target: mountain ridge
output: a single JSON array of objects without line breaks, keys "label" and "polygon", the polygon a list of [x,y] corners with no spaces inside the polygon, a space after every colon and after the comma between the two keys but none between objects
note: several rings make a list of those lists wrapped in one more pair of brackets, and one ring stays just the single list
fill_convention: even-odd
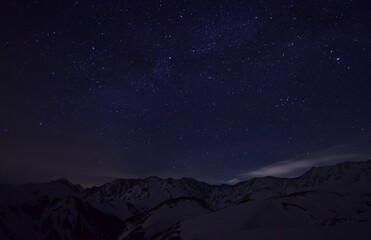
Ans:
[{"label": "mountain ridge", "polygon": [[[147,239],[167,240],[174,239],[217,239],[216,234],[227,239],[241,235],[242,240],[256,228],[269,229],[273,227],[306,227],[329,226],[341,224],[363,224],[371,223],[371,160],[339,163],[331,166],[313,167],[297,178],[262,177],[250,179],[236,184],[210,184],[191,178],[161,178],[152,176],[142,179],[118,179],[100,186],[84,188],[77,184],[73,184],[65,178],[50,182],[27,184],[0,184],[0,239],[29,239],[30,235],[35,239],[120,239],[124,240]],[[227,219],[235,219],[231,222]]]},{"label": "mountain ridge", "polygon": [[[256,194],[263,191],[266,187],[271,188],[275,186],[277,190],[285,191],[285,195],[290,192],[297,191],[301,188],[308,188],[324,183],[329,176],[322,176],[319,182],[314,182],[309,180],[307,175],[321,171],[325,174],[322,170],[331,169],[347,169],[348,166],[367,166],[371,169],[371,160],[359,161],[345,162],[327,166],[313,167],[300,176],[293,178],[287,178],[273,177],[269,176],[249,179],[235,184],[222,184],[218,185],[205,183],[192,178],[179,178],[181,179],[168,178],[150,177],[142,179],[117,179],[111,182],[103,184],[103,185],[85,189],[85,193],[88,198],[100,201],[123,200],[130,201],[134,199],[139,200],[145,199],[150,197],[149,189],[151,184],[157,184],[157,186],[169,199],[174,197],[189,196],[209,199],[221,197],[219,193],[226,190],[229,196],[241,195],[244,192]],[[181,189],[181,192],[172,192],[172,190],[177,185],[177,190]],[[224,205],[218,201],[215,205]],[[256,190],[251,192],[252,187]],[[274,186],[265,186],[270,184]],[[357,167],[353,168],[357,171]],[[200,192],[205,194],[200,194]]]}]

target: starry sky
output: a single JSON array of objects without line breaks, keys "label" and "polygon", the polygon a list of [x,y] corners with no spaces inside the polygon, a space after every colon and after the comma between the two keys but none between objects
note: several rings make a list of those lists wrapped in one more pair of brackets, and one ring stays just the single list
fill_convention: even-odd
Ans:
[{"label": "starry sky", "polygon": [[86,185],[99,184],[118,178],[133,178],[154,175],[162,177],[192,177],[209,182],[237,181],[246,177],[258,176],[261,171],[272,166],[305,161],[304,167],[316,163],[347,159],[362,160],[369,156],[371,128],[371,29],[370,1],[329,0],[298,1],[289,0],[211,1],[140,1],[46,1],[6,0],[0,2],[0,181],[7,183],[34,182],[66,177],[74,182]]}]

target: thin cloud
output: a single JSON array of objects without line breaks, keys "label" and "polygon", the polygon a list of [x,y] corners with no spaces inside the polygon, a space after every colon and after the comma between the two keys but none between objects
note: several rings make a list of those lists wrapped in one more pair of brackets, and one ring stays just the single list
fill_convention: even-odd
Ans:
[{"label": "thin cloud", "polygon": [[259,177],[269,176],[280,177],[295,177],[300,175],[312,167],[315,166],[329,165],[347,161],[352,161],[365,160],[371,156],[370,148],[364,147],[371,145],[368,141],[366,142],[362,141],[356,142],[360,144],[355,148],[357,144],[353,141],[351,144],[341,145],[335,146],[325,150],[310,154],[306,154],[301,157],[294,159],[290,159],[270,164],[257,169],[251,170],[240,174],[236,177],[227,181],[227,183],[232,184],[245,180],[252,178]]}]

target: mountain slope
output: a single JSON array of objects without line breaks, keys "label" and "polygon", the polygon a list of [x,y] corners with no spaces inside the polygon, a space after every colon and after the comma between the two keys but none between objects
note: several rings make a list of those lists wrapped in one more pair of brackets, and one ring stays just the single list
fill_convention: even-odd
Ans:
[{"label": "mountain slope", "polygon": [[189,239],[216,239],[221,236],[226,236],[226,239],[231,239],[227,236],[242,232],[247,233],[252,230],[261,229],[269,230],[270,229],[283,228],[287,229],[291,228],[322,227],[345,223],[349,224],[370,222],[371,218],[371,194],[340,194],[332,192],[313,191],[292,194],[287,196],[264,199],[252,200],[211,213],[185,220],[179,223],[174,227],[170,229],[157,239],[170,239],[174,238]]},{"label": "mountain slope", "polygon": [[148,239],[152,239],[161,234],[161,232],[166,230],[171,227],[175,223],[196,216],[205,214],[213,211],[207,203],[200,199],[188,197],[179,198],[168,200],[158,205],[152,209],[130,219],[125,222],[126,226],[125,232],[120,236],[120,239],[125,240],[134,240],[139,238]]},{"label": "mountain slope", "polygon": [[366,226],[371,224],[371,160],[362,162],[348,162],[330,166],[312,168],[300,177],[294,178],[283,178],[267,177],[251,179],[234,185],[212,185],[189,178],[178,179],[151,177],[144,179],[119,179],[101,186],[84,189],[78,185],[74,185],[64,179],[47,183],[16,185],[0,185],[0,239],[120,239],[124,240],[145,239],[235,239],[255,236],[259,239],[266,239],[274,233],[300,238],[298,229],[302,229],[309,236],[318,236],[310,231],[322,232],[325,237],[343,225],[345,227],[338,231],[345,233],[338,237],[348,236],[344,229],[363,232]]},{"label": "mountain slope", "polygon": [[122,231],[123,223],[120,219],[108,213],[101,211],[82,198],[80,196],[83,190],[78,186],[73,185],[65,180],[55,182],[38,184],[16,185],[0,185],[0,225],[0,239],[112,239]]}]

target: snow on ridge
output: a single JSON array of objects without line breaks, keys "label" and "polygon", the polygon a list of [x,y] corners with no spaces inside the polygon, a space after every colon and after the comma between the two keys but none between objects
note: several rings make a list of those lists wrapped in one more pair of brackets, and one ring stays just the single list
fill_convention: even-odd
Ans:
[{"label": "snow on ridge", "polygon": [[[208,239],[213,237],[212,231],[218,232],[218,236],[231,236],[239,231],[246,233],[256,228],[289,227],[311,227],[364,222],[371,221],[371,160],[362,162],[348,162],[335,165],[312,168],[301,176],[296,178],[287,178],[265,177],[251,179],[234,185],[213,185],[201,182],[191,178],[181,178],[181,179],[150,177],[143,179],[119,179],[101,186],[84,189],[64,179],[46,183],[18,185],[0,185],[0,239],[7,239],[10,233],[16,238],[25,239],[28,235],[40,236],[36,239],[42,239],[46,236],[66,236],[66,239],[82,239],[77,236],[82,236],[92,239],[101,239],[103,235],[113,233],[125,240],[147,238],[164,240],[173,237]],[[19,235],[18,228],[20,228],[23,235]],[[85,229],[82,233],[81,226]]]}]

